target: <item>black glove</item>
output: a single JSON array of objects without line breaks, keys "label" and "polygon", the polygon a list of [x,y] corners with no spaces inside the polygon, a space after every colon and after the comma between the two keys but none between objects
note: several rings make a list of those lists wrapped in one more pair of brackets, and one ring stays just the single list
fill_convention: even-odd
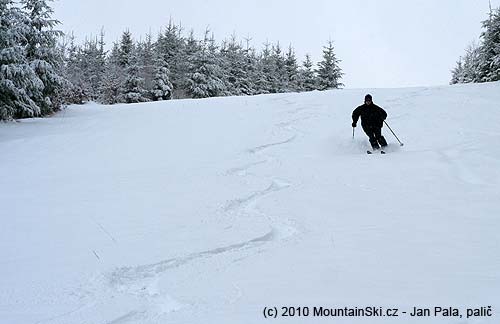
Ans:
[{"label": "black glove", "polygon": [[357,126],[355,122],[353,122],[352,125],[353,129],[354,128]]}]

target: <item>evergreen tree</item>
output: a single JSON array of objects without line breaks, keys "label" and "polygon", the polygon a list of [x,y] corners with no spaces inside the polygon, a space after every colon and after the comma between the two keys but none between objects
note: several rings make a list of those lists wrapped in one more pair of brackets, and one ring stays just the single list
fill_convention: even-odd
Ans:
[{"label": "evergreen tree", "polygon": [[121,91],[120,93],[121,88],[124,78],[124,69],[120,66],[119,57],[119,51],[120,53],[119,45],[115,43],[111,52],[107,60],[103,76],[100,85],[99,101],[105,104],[114,104],[119,102]]},{"label": "evergreen tree", "polygon": [[177,68],[178,87],[174,85],[176,96],[178,98],[182,98],[189,97],[191,82],[190,78],[196,70],[196,60],[199,53],[202,49],[199,41],[195,39],[193,30],[192,29],[188,38],[187,38],[183,47],[182,48],[179,59],[180,59]]},{"label": "evergreen tree", "polygon": [[224,42],[221,52],[225,74],[225,78],[224,83],[228,94],[237,96],[242,95],[248,95],[252,93],[251,81],[248,74],[249,71],[246,70],[246,60],[245,53],[241,46],[238,42],[235,35],[233,34],[228,42]]},{"label": "evergreen tree", "polygon": [[483,22],[483,28],[485,29],[481,36],[483,41],[481,49],[481,81],[485,82],[492,81],[496,81],[500,80],[500,7],[491,12],[489,19]]},{"label": "evergreen tree", "polygon": [[191,97],[196,98],[216,97],[222,95],[225,89],[223,79],[223,75],[221,67],[221,63],[218,59],[217,54],[217,47],[213,38],[213,36],[209,41],[207,38],[208,29],[202,47],[201,51],[194,53],[193,68],[193,72],[188,77],[189,86],[188,87],[188,93]]},{"label": "evergreen tree", "polygon": [[273,50],[271,56],[271,60],[274,67],[272,72],[274,75],[271,82],[271,93],[277,93],[286,92],[288,85],[288,77],[286,67],[286,63],[279,41],[274,47],[273,45]]},{"label": "evergreen tree", "polygon": [[130,103],[134,103],[150,101],[147,97],[147,92],[144,86],[144,79],[140,77],[139,68],[136,55],[133,54],[128,57],[128,65],[125,69],[126,75],[121,88],[119,97],[121,102]]},{"label": "evergreen tree", "polygon": [[335,89],[343,86],[340,80],[341,80],[343,74],[339,65],[340,61],[335,55],[334,50],[333,42],[330,40],[323,50],[323,60],[317,64],[319,67],[317,72],[318,76],[318,84],[319,90]]},{"label": "evergreen tree", "polygon": [[290,43],[286,56],[285,61],[285,67],[287,75],[287,81],[286,79],[287,87],[287,91],[299,91],[299,74],[297,62],[294,51]]},{"label": "evergreen tree", "polygon": [[167,100],[171,100],[173,91],[173,86],[169,78],[169,74],[170,74],[167,63],[159,59],[157,71],[155,77],[153,81],[153,89],[152,87],[151,95],[154,101]]},{"label": "evergreen tree", "polygon": [[24,50],[21,44],[25,39],[27,33],[26,18],[19,9],[14,7],[12,0],[0,0],[0,120],[6,120],[18,117],[30,117],[40,115],[40,109],[36,103],[31,99],[31,93],[40,93],[43,88],[43,84],[27,61]]},{"label": "evergreen tree", "polygon": [[43,88],[41,92],[31,93],[32,98],[40,108],[42,116],[59,109],[61,104],[61,92],[64,81],[60,74],[62,70],[62,58],[56,47],[57,41],[57,37],[61,36],[63,32],[53,29],[60,22],[50,18],[54,10],[46,3],[52,0],[22,0],[23,6],[28,15],[28,31],[26,34],[26,53],[29,63],[39,78],[43,83]]},{"label": "evergreen tree", "polygon": [[473,43],[467,47],[465,56],[460,58],[457,62],[456,67],[452,71],[452,79],[449,84],[461,83],[482,82],[482,77],[483,73],[482,68],[482,48],[474,43]]},{"label": "evergreen tree", "polygon": [[170,73],[170,79],[174,88],[173,96],[177,98],[176,89],[181,89],[182,79],[182,71],[185,58],[183,54],[184,46],[185,46],[184,39],[180,36],[181,28],[177,26],[170,20],[165,30],[165,32],[160,34],[156,43],[156,56],[164,62],[168,62],[168,65]]},{"label": "evergreen tree", "polygon": [[313,65],[309,54],[306,54],[306,57],[301,70],[300,68],[299,75],[299,84],[300,84],[299,88],[304,91],[310,91],[315,90],[317,89],[316,84],[316,78],[313,69]]},{"label": "evergreen tree", "polygon": [[464,83],[465,78],[464,76],[464,72],[463,61],[462,57],[460,57],[456,64],[455,68],[452,71],[452,78],[450,82],[450,84]]},{"label": "evergreen tree", "polygon": [[122,35],[119,45],[115,47],[114,52],[112,54],[116,56],[110,66],[106,78],[108,95],[112,94],[115,91],[116,81],[120,80],[121,84],[119,88],[119,93],[117,97],[118,102],[131,103],[135,103],[148,101],[147,97],[148,93],[144,87],[144,79],[140,76],[139,57],[138,58],[139,52],[133,41],[131,33],[129,31],[125,31]]},{"label": "evergreen tree", "polygon": [[246,48],[242,50],[243,62],[243,68],[246,72],[248,85],[248,91],[247,95],[254,95],[259,93],[257,88],[256,81],[259,77],[258,64],[258,58],[254,48],[249,45],[251,40],[248,36],[245,40],[246,42]]},{"label": "evergreen tree", "polygon": [[153,87],[153,81],[155,77],[157,71],[157,67],[155,67],[155,58],[156,56],[151,34],[147,34],[145,41],[139,43],[137,47],[138,64],[140,72],[139,73],[140,77],[144,80],[144,85],[145,89],[151,90]]},{"label": "evergreen tree", "polygon": [[466,52],[464,59],[463,70],[463,83],[477,82],[481,82],[482,73],[481,72],[481,59],[482,55],[481,52],[481,48],[474,43],[473,43],[467,47]]},{"label": "evergreen tree", "polygon": [[130,31],[126,30],[128,31],[123,32],[120,42],[119,46],[118,57],[118,63],[122,68],[126,68],[130,66],[134,49],[134,45]]},{"label": "evergreen tree", "polygon": [[253,82],[255,89],[254,93],[259,94],[266,94],[272,92],[272,87],[271,85],[275,83],[275,78],[273,61],[271,57],[271,53],[270,44],[266,42],[262,51],[256,63],[255,80],[254,78]]},{"label": "evergreen tree", "polygon": [[69,82],[63,91],[63,95],[65,103],[74,104],[81,104],[88,100],[88,95],[85,91],[86,87],[83,81],[82,76],[83,72],[80,65],[81,59],[81,49],[75,43],[75,38],[72,33],[67,39],[63,45],[64,51],[63,50],[64,64],[64,78]]},{"label": "evergreen tree", "polygon": [[65,48],[64,53],[64,68],[65,66],[64,73],[66,78],[73,84],[77,83],[77,79],[81,75],[81,71],[79,69],[79,53],[80,49],[75,43],[75,37],[73,33],[64,38],[66,43],[62,46]]},{"label": "evergreen tree", "polygon": [[81,82],[87,96],[87,100],[96,100],[99,95],[99,85],[103,77],[105,62],[105,55],[102,44],[96,39],[94,40],[89,40],[85,41],[83,48],[80,50],[78,62],[79,66]]}]

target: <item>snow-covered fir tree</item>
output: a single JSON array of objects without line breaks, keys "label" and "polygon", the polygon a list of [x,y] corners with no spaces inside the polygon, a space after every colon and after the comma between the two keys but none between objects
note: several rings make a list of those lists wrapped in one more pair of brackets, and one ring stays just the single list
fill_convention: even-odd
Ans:
[{"label": "snow-covered fir tree", "polygon": [[473,44],[467,47],[465,55],[458,60],[456,65],[452,72],[451,84],[457,83],[482,82],[496,81],[500,80],[500,7],[491,11],[488,19],[482,22],[482,26],[484,30],[481,35],[481,43],[478,45]]},{"label": "snow-covered fir tree", "polygon": [[242,51],[243,63],[243,67],[246,72],[248,83],[248,95],[254,95],[260,93],[257,86],[255,82],[259,77],[258,64],[258,58],[255,50],[250,44],[251,39],[248,36],[245,40],[246,44],[245,48]]},{"label": "snow-covered fir tree", "polygon": [[193,70],[188,76],[188,94],[194,98],[199,98],[214,97],[223,95],[225,89],[222,70],[221,63],[217,54],[217,47],[213,38],[208,39],[208,29],[204,40],[201,46],[201,50],[193,54]]},{"label": "snow-covered fir tree", "polygon": [[241,42],[240,44],[233,33],[229,41],[225,41],[221,49],[221,53],[223,62],[223,68],[225,72],[225,78],[224,82],[227,90],[227,95],[249,95],[254,93],[251,76],[251,69],[248,70],[247,52],[242,47]]},{"label": "snow-covered fir tree", "polygon": [[312,62],[309,54],[306,54],[306,56],[301,68],[299,72],[299,88],[303,91],[312,91],[317,89],[316,83],[316,79],[315,74],[313,68],[313,64]]},{"label": "snow-covered fir tree", "polygon": [[135,103],[149,101],[148,96],[148,92],[144,86],[144,80],[140,74],[140,70],[138,52],[137,48],[133,42],[131,33],[129,31],[125,31],[122,36],[120,43],[118,47],[117,56],[118,65],[119,69],[115,69],[114,73],[118,72],[122,74],[121,80],[120,93],[118,96],[118,101],[126,103]]},{"label": "snow-covered fir tree", "polygon": [[478,82],[482,82],[482,73],[480,67],[481,61],[481,57],[480,48],[476,47],[477,48],[468,48],[466,53],[464,57],[460,57],[455,66],[452,70],[452,78],[449,84],[465,83]]},{"label": "snow-covered fir tree", "polygon": [[452,78],[450,82],[450,84],[464,83],[465,78],[464,74],[463,59],[464,58],[460,57],[452,71]]},{"label": "snow-covered fir tree", "polygon": [[155,46],[157,57],[159,58],[164,62],[168,62],[170,74],[169,76],[174,88],[173,97],[177,97],[176,93],[176,89],[180,89],[182,82],[182,72],[183,64],[185,61],[184,51],[185,41],[181,35],[182,28],[176,25],[170,20],[164,32],[159,35]]},{"label": "snow-covered fir tree", "polygon": [[491,12],[489,19],[483,22],[483,28],[485,29],[481,36],[483,41],[481,48],[481,77],[483,82],[494,81],[500,80],[500,7]]},{"label": "snow-covered fir tree", "polygon": [[59,109],[61,105],[61,96],[64,80],[61,75],[62,71],[62,58],[56,46],[58,37],[62,35],[62,32],[53,28],[60,22],[51,18],[53,12],[52,8],[48,4],[49,0],[22,0],[23,7],[28,16],[28,28],[25,36],[26,42],[26,55],[29,63],[39,78],[43,83],[43,88],[41,92],[31,93],[32,98],[40,108],[41,115],[49,114]]},{"label": "snow-covered fir tree", "polygon": [[118,56],[118,62],[121,67],[126,68],[131,65],[131,59],[135,48],[130,31],[126,30],[128,31],[123,32],[121,38],[119,45]]},{"label": "snow-covered fir tree", "polygon": [[194,35],[194,31],[192,29],[189,35],[185,42],[179,57],[179,62],[177,66],[177,76],[179,79],[178,81],[179,85],[175,89],[175,91],[177,98],[182,98],[189,97],[191,82],[190,77],[195,73],[196,67],[196,59],[198,54],[202,49],[201,42],[196,39]]},{"label": "snow-covered fir tree", "polygon": [[274,71],[275,69],[271,55],[271,46],[269,42],[265,42],[262,51],[256,62],[255,75],[253,82],[256,94],[264,94],[272,92],[272,85],[276,83]]},{"label": "snow-covered fir tree", "polygon": [[139,70],[139,74],[142,79],[144,79],[144,85],[145,89],[153,89],[153,80],[155,76],[157,68],[155,66],[155,59],[156,55],[154,47],[155,46],[152,40],[152,35],[148,33],[144,41],[140,42],[137,47],[137,53]]},{"label": "snow-covered fir tree", "polygon": [[43,89],[43,84],[36,74],[27,60],[23,46],[21,46],[25,39],[26,35],[29,31],[26,23],[28,18],[19,9],[14,6],[12,0],[0,0],[0,120],[6,120],[14,118],[38,116],[41,112],[39,107],[36,102],[32,99],[31,94],[41,93]]},{"label": "snow-covered fir tree", "polygon": [[341,79],[343,75],[342,71],[339,65],[340,61],[336,56],[334,50],[333,41],[329,40],[328,45],[323,48],[323,60],[318,63],[317,77],[318,83],[318,89],[321,90],[334,89],[342,87]]},{"label": "snow-covered fir tree", "polygon": [[121,88],[124,78],[124,69],[120,66],[119,57],[120,50],[119,45],[115,43],[108,58],[107,58],[105,67],[103,77],[100,83],[99,102],[106,104],[114,104],[119,102],[121,91],[120,93]]},{"label": "snow-covered fir tree", "polygon": [[73,34],[71,34],[63,40],[62,48],[63,46],[64,68],[64,77],[68,82],[68,83],[63,92],[64,102],[71,104],[82,104],[89,99],[89,95],[87,92],[88,87],[85,83],[82,77],[83,73],[81,63],[81,48],[75,44],[75,38]]},{"label": "snow-covered fir tree", "polygon": [[173,89],[173,85],[170,81],[169,76],[170,72],[168,68],[168,64],[161,59],[158,59],[157,64],[158,67],[154,78],[151,92],[151,96],[154,101],[169,100],[172,98]]},{"label": "snow-covered fir tree", "polygon": [[99,95],[99,85],[103,77],[105,64],[105,53],[103,47],[104,47],[98,39],[93,40],[86,40],[83,46],[79,51],[78,56],[78,68],[81,72],[80,77],[81,83],[86,94],[87,100],[96,100]]},{"label": "snow-covered fir tree", "polygon": [[271,60],[273,67],[272,73],[274,74],[271,80],[271,93],[277,93],[286,92],[288,85],[288,74],[287,74],[285,58],[282,51],[281,46],[278,41],[272,48]]},{"label": "snow-covered fir tree", "polygon": [[294,50],[290,43],[285,59],[285,67],[287,74],[287,78],[286,82],[287,84],[287,91],[300,91],[299,84],[299,73],[297,61]]},{"label": "snow-covered fir tree", "polygon": [[140,71],[137,56],[133,53],[129,58],[128,65],[125,69],[125,77],[121,87],[120,94],[120,101],[127,103],[133,103],[144,102],[149,101],[148,97],[148,93],[144,86],[144,79],[140,75]]}]

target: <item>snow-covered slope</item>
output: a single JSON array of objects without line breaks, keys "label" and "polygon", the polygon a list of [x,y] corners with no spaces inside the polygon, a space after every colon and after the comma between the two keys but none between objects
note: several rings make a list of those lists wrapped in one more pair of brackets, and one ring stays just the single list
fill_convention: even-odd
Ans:
[{"label": "snow-covered slope", "polygon": [[[350,318],[320,319],[311,317],[314,305],[332,308],[376,306],[400,308],[398,323],[499,323],[500,313],[500,83],[428,88],[351,90],[178,101],[130,105],[72,107],[52,118],[25,120],[0,125],[0,322],[5,324],[48,323],[262,323],[264,307],[311,306],[309,318],[278,317],[274,322],[290,323],[339,322],[386,323],[386,318]],[[368,141],[358,126],[353,141],[350,114],[369,91],[376,102],[387,110],[389,124],[406,145],[401,148],[387,128],[382,131],[390,143],[388,155],[367,155]],[[400,313],[413,307],[460,307],[464,318],[415,318]],[[465,308],[492,305],[494,317],[465,318]]]}]

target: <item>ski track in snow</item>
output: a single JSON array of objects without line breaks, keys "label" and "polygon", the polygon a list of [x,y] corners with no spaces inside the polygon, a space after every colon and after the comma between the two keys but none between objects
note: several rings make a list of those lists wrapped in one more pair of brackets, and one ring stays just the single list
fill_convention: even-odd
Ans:
[{"label": "ski track in snow", "polygon": [[[272,162],[282,163],[276,157],[268,155],[267,151],[280,146],[291,144],[299,136],[304,134],[294,125],[317,115],[310,114],[301,117],[297,117],[274,125],[278,129],[271,129],[273,135],[274,132],[292,134],[284,140],[262,144],[246,150],[250,157],[257,155],[262,158],[256,162],[248,162],[241,166],[236,166],[227,170],[223,175],[228,176],[237,176],[242,178],[250,176],[259,178],[271,182],[266,189],[253,191],[246,196],[229,200],[223,205],[222,212],[238,217],[251,217],[262,218],[268,221],[269,230],[262,235],[248,240],[182,256],[163,260],[154,263],[135,266],[129,266],[118,268],[102,276],[98,276],[90,286],[95,286],[87,294],[86,298],[91,299],[96,296],[95,292],[104,290],[101,285],[108,286],[111,290],[108,296],[101,296],[102,303],[118,294],[135,298],[139,297],[148,301],[148,306],[137,307],[137,309],[130,310],[105,323],[114,324],[142,321],[160,316],[169,312],[186,306],[177,302],[167,295],[160,293],[157,286],[158,282],[169,270],[204,261],[226,254],[235,254],[234,258],[230,258],[227,262],[236,262],[247,257],[240,255],[245,251],[253,251],[269,243],[282,241],[300,233],[290,220],[277,219],[258,208],[258,202],[268,196],[289,188],[294,185],[283,179],[265,178],[257,174],[248,172],[251,168],[268,164]],[[306,107],[300,107],[280,113],[283,115],[297,115],[307,111]],[[164,298],[171,299],[170,306],[158,307]],[[98,223],[100,229],[116,243],[116,239]],[[238,295],[231,299],[230,303],[236,302],[243,294],[238,287]],[[295,103],[287,102],[292,105]],[[187,307],[195,307],[191,305]]]},{"label": "ski track in snow", "polygon": [[274,146],[277,146],[290,143],[291,142],[298,136],[294,135],[289,138],[283,141],[276,142],[272,143],[269,143],[255,147],[247,150],[251,153],[256,153],[264,150]]},{"label": "ski track in snow", "polygon": [[290,186],[291,184],[281,181],[277,180],[273,180],[269,187],[261,191],[256,191],[251,194],[247,197],[242,198],[238,198],[227,203],[225,207],[223,208],[225,212],[227,212],[242,208],[256,201],[260,198],[274,192],[277,192]]},{"label": "ski track in snow", "polygon": [[225,174],[226,175],[232,175],[236,174],[241,176],[246,175],[246,173],[251,167],[259,165],[264,164],[268,162],[267,160],[263,160],[261,161],[249,163],[243,166],[239,167],[232,168],[226,171]]},{"label": "ski track in snow", "polygon": [[[224,212],[238,214],[244,210],[246,215],[259,215],[268,219],[272,231],[281,233],[278,237],[284,239],[296,234],[300,231],[288,220],[279,220],[272,216],[260,210],[257,206],[259,200],[271,194],[275,193],[293,186],[288,180],[271,178],[263,178],[270,182],[270,184],[266,189],[254,191],[247,196],[233,199],[227,202],[223,208]],[[252,167],[272,162],[276,162],[279,166],[282,162],[274,156],[266,153],[268,149],[270,149],[290,144],[296,140],[299,136],[303,136],[304,133],[294,125],[319,115],[310,113],[304,116],[297,117],[274,124],[276,128],[271,130],[274,136],[277,132],[281,138],[281,133],[292,134],[287,139],[280,141],[272,142],[250,148],[246,150],[249,154],[263,157],[264,159],[254,163],[249,163],[242,166],[233,168],[227,171],[225,175],[231,175],[235,174],[241,177],[252,176],[262,179],[263,177],[246,172]],[[306,106],[301,106],[286,110],[279,115],[284,116],[290,115],[295,116],[311,110]],[[297,104],[284,98],[272,99],[285,102],[289,106],[293,106]]]},{"label": "ski track in snow", "polygon": [[186,264],[196,261],[200,259],[213,257],[225,253],[248,249],[258,246],[273,240],[276,235],[273,229],[264,235],[250,240],[201,252],[193,253],[183,257],[167,259],[153,264],[143,265],[132,267],[124,267],[116,270],[109,275],[108,278],[110,285],[114,287],[127,286],[136,281],[155,277],[173,268],[177,268]]}]

